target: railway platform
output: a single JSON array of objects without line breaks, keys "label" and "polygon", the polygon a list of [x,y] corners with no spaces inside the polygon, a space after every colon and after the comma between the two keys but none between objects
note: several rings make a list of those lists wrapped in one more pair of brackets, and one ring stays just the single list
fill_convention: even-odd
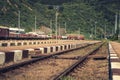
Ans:
[{"label": "railway platform", "polygon": [[120,43],[114,42],[110,42],[109,45],[109,49],[110,55],[109,59],[110,57],[110,80],[120,80]]},{"label": "railway platform", "polygon": [[[39,40],[40,44],[21,45],[17,46],[19,45],[13,46],[4,46],[0,47],[0,65],[5,65],[3,64],[8,63],[12,61],[15,62],[17,62],[26,58],[32,57],[30,56],[32,55],[36,56],[36,55],[53,54],[57,52],[67,50],[76,48],[89,44],[93,44],[101,41],[90,41],[92,42],[86,41],[71,41],[65,40],[67,41],[63,40],[65,41],[58,40],[56,44],[56,40],[55,42],[54,40],[53,43],[49,43],[47,42],[52,42],[52,41],[44,41],[44,43],[40,41]],[[37,41],[32,41],[34,42],[30,41],[33,43]],[[8,43],[10,42],[6,43],[6,44],[10,44]]]}]

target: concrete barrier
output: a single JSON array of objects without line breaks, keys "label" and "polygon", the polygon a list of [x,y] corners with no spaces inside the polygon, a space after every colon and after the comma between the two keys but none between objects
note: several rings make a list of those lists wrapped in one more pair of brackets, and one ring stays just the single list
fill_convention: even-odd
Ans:
[{"label": "concrete barrier", "polygon": [[58,51],[61,51],[61,46],[58,46]]},{"label": "concrete barrier", "polygon": [[58,47],[57,45],[55,50],[58,51]]},{"label": "concrete barrier", "polygon": [[41,52],[40,48],[36,48],[34,49],[35,55],[37,54],[41,54]]},{"label": "concrete barrier", "polygon": [[53,47],[51,45],[50,50],[52,53],[53,51]]},{"label": "concrete barrier", "polygon": [[68,48],[69,49],[71,49],[71,45],[69,43]]},{"label": "concrete barrier", "polygon": [[48,52],[48,48],[46,47],[44,47],[44,54]]},{"label": "concrete barrier", "polygon": [[2,45],[1,43],[2,47],[7,47],[8,45],[8,43],[2,43]]},{"label": "concrete barrier", "polygon": [[4,64],[5,63],[14,62],[12,61],[16,62],[25,58],[28,58],[29,52],[29,50],[11,50],[13,51],[5,52],[0,52],[0,65]]},{"label": "concrete barrier", "polygon": [[76,44],[77,49],[79,47],[81,47],[81,44]]},{"label": "concrete barrier", "polygon": [[72,43],[71,48],[76,48],[76,46],[77,45],[73,44]]},{"label": "concrete barrier", "polygon": [[69,49],[68,43],[66,46],[66,49]]},{"label": "concrete barrier", "polygon": [[31,55],[31,54],[35,54],[35,53],[34,49],[25,49],[28,50],[28,54]]},{"label": "concrete barrier", "polygon": [[39,48],[41,52],[41,54],[44,54],[44,48]]},{"label": "concrete barrier", "polygon": [[3,65],[5,62],[5,53],[4,52],[0,52],[0,65]]},{"label": "concrete barrier", "polygon": [[2,43],[0,43],[0,47],[2,47]]},{"label": "concrete barrier", "polygon": [[51,53],[52,51],[51,52],[51,47],[47,47],[47,53]]},{"label": "concrete barrier", "polygon": [[62,50],[65,50],[65,45],[62,45]]},{"label": "concrete barrier", "polygon": [[7,63],[13,61],[14,61],[14,52],[5,52],[5,63]]},{"label": "concrete barrier", "polygon": [[52,46],[53,48],[53,52],[56,52],[56,46]]},{"label": "concrete barrier", "polygon": [[16,62],[20,60],[22,60],[22,54],[23,56],[22,50],[15,50],[13,51],[14,53],[14,62]]},{"label": "concrete barrier", "polygon": [[67,45],[64,45],[64,50],[68,49],[67,48]]},{"label": "concrete barrier", "polygon": [[61,52],[63,50],[63,46],[61,44],[60,48]]},{"label": "concrete barrier", "polygon": [[29,51],[27,50],[22,50],[22,58],[28,58],[29,55]]}]

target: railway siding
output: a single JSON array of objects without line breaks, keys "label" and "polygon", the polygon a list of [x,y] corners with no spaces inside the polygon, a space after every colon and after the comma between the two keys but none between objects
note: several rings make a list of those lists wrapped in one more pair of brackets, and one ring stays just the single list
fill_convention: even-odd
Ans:
[{"label": "railway siding", "polygon": [[[109,43],[109,52],[110,52],[110,64],[112,65],[110,67],[111,67],[111,73],[110,73],[111,75],[110,76],[113,76],[111,77],[112,79],[111,80],[119,80],[120,79],[120,59],[117,52],[116,52],[115,49],[114,49],[115,47],[111,45],[111,43]],[[113,48],[114,47],[114,48]]]},{"label": "railway siding", "polygon": [[[51,80],[48,78],[52,78],[59,72],[60,72],[68,66],[70,66],[72,61],[76,61],[78,59],[73,60],[75,59],[68,59],[70,60],[66,59],[56,59],[55,57],[56,55],[57,56],[58,55],[53,54],[53,55],[52,55],[51,54],[52,58],[46,61],[47,60],[42,61],[42,63],[40,62],[41,63],[37,62],[35,67],[34,63],[33,65],[32,63],[30,68],[30,66],[26,66],[26,68],[21,68],[15,71],[11,71],[7,73],[9,74],[1,75],[2,76],[4,75],[4,79],[6,75],[6,79],[7,78],[15,79],[14,78],[21,80],[25,80],[20,78],[32,78],[32,79],[31,80],[35,79],[36,80],[42,79],[42,77],[44,78],[49,77],[46,79]],[[85,43],[80,45],[78,44],[74,44],[72,45],[76,45],[78,46],[74,48],[70,48],[70,44],[65,44],[64,47],[64,51],[61,50],[60,53],[58,50],[60,49],[57,49],[62,47],[57,47],[62,45],[55,46],[56,53],[62,54],[63,51],[64,53],[68,52],[68,49],[71,51],[72,51],[74,52],[70,52],[73,54],[75,52],[72,50],[77,50],[81,48],[85,48],[85,46],[89,46],[85,49],[87,50],[83,50],[86,54],[86,51],[90,52],[89,51],[90,48],[92,50],[93,47],[87,45],[91,45],[87,43]],[[22,76],[22,74],[20,75],[18,75],[20,71],[20,74],[22,70],[24,72]],[[95,46],[99,44],[94,44],[96,45],[92,45]],[[78,51],[79,54],[77,55],[81,54],[79,52],[81,51]],[[38,59],[40,58],[37,58],[34,60]],[[32,74],[36,74],[37,75],[34,75]],[[66,63],[68,64],[63,64]],[[18,73],[17,75],[15,74]],[[68,55],[70,55],[69,53]],[[81,55],[83,55],[82,53]],[[68,48],[67,47],[68,45]],[[54,56],[53,56],[54,55],[55,55],[55,56]],[[33,75],[33,78],[32,76]],[[39,79],[36,79],[37,78]]]},{"label": "railway siding", "polygon": [[[27,58],[30,58],[32,56],[37,56],[38,54],[38,56],[42,54],[54,54],[54,53],[63,51],[73,49],[78,48],[82,46],[83,46],[90,44],[88,42],[82,42],[84,43],[79,42],[78,44],[78,41],[75,43],[66,44],[65,40],[64,42],[63,40],[64,44],[50,45],[48,46],[46,45],[42,47],[43,46],[37,47],[37,46],[36,44],[36,48],[27,48],[27,49],[24,47],[22,47],[26,49],[21,50],[23,49],[13,50],[15,49],[11,50],[8,50],[7,52],[7,46],[4,52],[2,50],[0,53],[0,57],[3,57],[1,58],[0,59],[0,65],[3,65],[4,67],[4,64],[12,62],[15,62],[23,60]],[[99,43],[99,40],[98,42],[91,42],[90,45],[92,43],[92,44],[97,43]]]}]

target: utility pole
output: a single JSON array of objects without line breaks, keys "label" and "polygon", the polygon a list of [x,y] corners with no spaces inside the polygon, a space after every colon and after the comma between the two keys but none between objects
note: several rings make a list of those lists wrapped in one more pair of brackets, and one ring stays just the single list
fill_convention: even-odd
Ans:
[{"label": "utility pole", "polygon": [[96,37],[96,23],[98,22],[95,22],[95,39]]},{"label": "utility pole", "polygon": [[55,20],[56,32],[56,41],[57,39],[57,31],[58,33],[57,28],[58,22],[57,24],[58,16],[58,12],[59,6],[55,6],[56,10],[55,16]]},{"label": "utility pole", "polygon": [[91,29],[90,38],[92,39],[93,34],[92,27]]},{"label": "utility pole", "polygon": [[59,24],[59,37],[60,35],[60,22]]},{"label": "utility pole", "polygon": [[118,23],[117,24],[118,20],[118,16],[116,12],[115,19],[115,34],[117,29],[117,25]]},{"label": "utility pole", "polygon": [[105,26],[105,33],[104,37],[106,40],[106,23]]},{"label": "utility pole", "polygon": [[79,35],[80,33],[80,27],[79,29]]},{"label": "utility pole", "polygon": [[50,20],[50,24],[51,34],[52,37],[52,20]]},{"label": "utility pole", "polygon": [[20,25],[21,27],[20,22],[20,11],[18,11],[18,24],[19,34],[20,32]]},{"label": "utility pole", "polygon": [[36,15],[35,17],[35,33],[36,31]]},{"label": "utility pole", "polygon": [[66,22],[64,23],[65,25],[65,35],[67,33],[66,28]]},{"label": "utility pole", "polygon": [[[18,30],[19,28],[18,32],[19,34],[20,32],[20,25],[21,27],[20,22],[20,9],[18,12]],[[18,39],[20,35],[18,34],[17,37]]]},{"label": "utility pole", "polygon": [[119,40],[120,28],[120,12],[119,10],[118,16],[117,20],[118,18],[118,38]]}]

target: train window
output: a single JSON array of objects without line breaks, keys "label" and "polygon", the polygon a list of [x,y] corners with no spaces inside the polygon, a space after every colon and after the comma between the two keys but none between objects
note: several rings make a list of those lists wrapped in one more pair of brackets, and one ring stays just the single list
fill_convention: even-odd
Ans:
[{"label": "train window", "polygon": [[43,44],[43,42],[40,43]]}]

